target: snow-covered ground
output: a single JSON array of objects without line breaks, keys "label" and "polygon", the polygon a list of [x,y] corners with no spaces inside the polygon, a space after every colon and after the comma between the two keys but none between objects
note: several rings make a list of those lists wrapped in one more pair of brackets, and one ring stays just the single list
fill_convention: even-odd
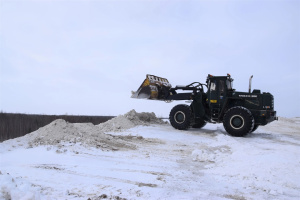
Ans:
[{"label": "snow-covered ground", "polygon": [[37,131],[22,137],[0,143],[0,199],[98,199],[231,199],[300,199],[300,118],[281,118],[277,121],[260,128],[252,134],[243,138],[238,138],[227,135],[221,124],[208,124],[202,129],[191,129],[187,131],[174,130],[171,125],[147,119],[140,119],[139,123],[134,123],[137,119],[131,116],[130,121],[125,121],[128,116],[118,116],[116,120],[102,125],[95,126],[91,124],[73,124],[58,120]]}]

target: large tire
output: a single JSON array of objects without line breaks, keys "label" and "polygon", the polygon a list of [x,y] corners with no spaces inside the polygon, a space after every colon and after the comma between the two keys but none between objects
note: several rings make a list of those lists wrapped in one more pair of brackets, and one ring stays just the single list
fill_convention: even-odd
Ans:
[{"label": "large tire", "polygon": [[191,119],[191,111],[190,106],[183,104],[179,104],[172,108],[171,113],[170,111],[169,119],[171,124],[175,129],[184,130],[188,129],[190,127]]},{"label": "large tire", "polygon": [[205,126],[207,122],[203,120],[200,120],[202,121],[193,125],[192,124],[192,128],[201,128]]},{"label": "large tire", "polygon": [[251,113],[248,109],[245,108],[240,106],[236,106],[229,109],[225,114],[223,120],[223,125],[226,131],[231,135],[237,137],[242,137],[246,135],[253,130],[254,126],[254,119]]},{"label": "large tire", "polygon": [[252,129],[251,133],[255,131],[256,131],[259,126],[260,125],[254,125],[253,129]]}]

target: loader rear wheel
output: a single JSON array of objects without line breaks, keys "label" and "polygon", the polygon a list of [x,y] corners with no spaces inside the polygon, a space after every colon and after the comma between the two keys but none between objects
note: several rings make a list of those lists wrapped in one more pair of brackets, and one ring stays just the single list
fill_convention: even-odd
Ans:
[{"label": "loader rear wheel", "polygon": [[226,131],[231,135],[237,137],[242,137],[246,135],[253,130],[254,126],[254,119],[251,113],[248,109],[245,108],[240,106],[230,108],[224,115],[223,125]]},{"label": "loader rear wheel", "polygon": [[172,108],[171,113],[170,111],[169,119],[171,124],[175,129],[184,130],[188,129],[190,125],[191,119],[191,110],[189,106],[184,104],[179,104]]}]

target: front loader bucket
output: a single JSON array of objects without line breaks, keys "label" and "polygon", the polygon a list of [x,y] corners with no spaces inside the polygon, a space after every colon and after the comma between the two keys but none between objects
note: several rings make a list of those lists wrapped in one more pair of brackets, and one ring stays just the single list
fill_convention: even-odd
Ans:
[{"label": "front loader bucket", "polygon": [[146,77],[146,78],[136,92],[132,92],[132,94],[131,98],[145,99],[164,100],[165,100],[165,97],[171,87],[171,85],[168,81],[167,79],[159,77],[152,75],[147,74]]}]

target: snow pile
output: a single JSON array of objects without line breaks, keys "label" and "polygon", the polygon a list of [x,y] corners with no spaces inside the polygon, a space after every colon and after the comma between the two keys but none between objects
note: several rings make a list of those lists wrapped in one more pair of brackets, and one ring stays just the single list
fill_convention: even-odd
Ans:
[{"label": "snow pile", "polygon": [[221,159],[224,159],[227,155],[227,154],[231,153],[231,148],[227,146],[224,145],[220,146],[212,147],[205,145],[203,145],[201,149],[197,149],[193,150],[192,155],[192,157],[193,161],[204,162],[216,162]]},{"label": "snow pile", "polygon": [[123,115],[119,115],[119,116],[108,121],[104,123],[97,125],[102,131],[107,132],[118,132],[135,127],[140,125],[147,126],[151,124],[162,124],[166,123],[162,120],[157,118],[155,114],[156,113],[146,113],[148,112],[137,113],[134,109]]},{"label": "snow pile", "polygon": [[18,179],[14,179],[11,175],[7,174],[2,174],[0,170],[0,184],[1,182],[0,189],[0,199],[7,200],[12,200],[16,199],[25,200],[39,200],[40,196],[38,192],[34,190],[34,186],[33,188],[32,185],[27,182]]},{"label": "snow pile", "polygon": [[91,123],[69,123],[62,119],[58,119],[34,132],[29,135],[30,139],[29,146],[50,145],[56,145],[60,147],[63,145],[73,146],[72,145],[78,144],[82,145],[86,147],[94,147],[99,148],[103,150],[108,150],[131,149],[135,149],[135,145],[131,144],[127,142],[119,136],[114,136],[106,134],[100,130],[95,126]]},{"label": "snow pile", "polygon": [[[277,123],[272,123],[272,126],[274,130],[280,129],[284,128],[286,134],[298,135],[300,132],[300,119],[299,117],[291,118],[279,117],[279,121],[278,119]],[[270,127],[270,125],[266,125],[268,126],[261,126],[261,128],[265,129]]]},{"label": "snow pile", "polygon": [[99,148],[103,150],[117,150],[136,149],[136,142],[147,142],[147,140],[141,137],[126,136],[122,136],[106,134],[105,132],[113,132],[122,131],[140,125],[161,124],[165,122],[157,118],[154,113],[138,113],[134,110],[130,111],[124,115],[121,115],[106,122],[95,126],[91,123],[69,123],[64,120],[60,119],[56,120],[49,124],[28,135],[29,139],[29,144],[32,148],[33,146],[46,145],[56,145],[60,147],[65,146],[71,146],[77,144],[82,145],[86,147],[94,147]]},{"label": "snow pile", "polygon": [[214,162],[216,158],[216,154],[212,151],[205,149],[197,149],[192,152],[192,157],[194,161],[207,162]]}]

